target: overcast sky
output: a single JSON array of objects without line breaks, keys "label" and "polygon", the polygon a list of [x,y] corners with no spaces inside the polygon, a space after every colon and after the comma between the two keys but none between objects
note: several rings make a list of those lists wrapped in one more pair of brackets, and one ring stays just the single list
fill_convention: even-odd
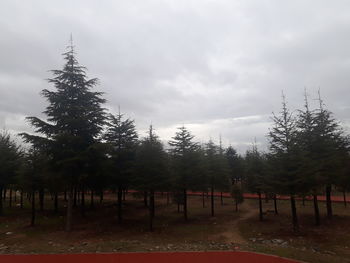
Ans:
[{"label": "overcast sky", "polygon": [[1,0],[0,20],[0,128],[5,128],[14,133],[32,130],[24,120],[25,116],[40,116],[47,103],[38,93],[45,88],[52,88],[45,80],[51,76],[49,69],[60,69],[64,62],[61,55],[65,50],[72,32],[77,52],[78,61],[88,68],[88,76],[100,78],[100,83],[96,90],[103,91],[108,102],[106,107],[115,113],[119,104],[123,113],[135,119],[140,135],[144,136],[148,125],[152,123],[162,139],[167,140],[173,136],[178,126],[186,125],[200,142],[205,142],[211,138],[217,142],[220,134],[225,145],[232,145],[242,152],[256,139],[263,150],[266,145],[266,135],[271,124],[270,119],[272,111],[279,112],[281,103],[281,93],[283,89],[292,110],[302,107],[304,88],[308,89],[312,106],[316,104],[317,91],[320,87],[327,108],[349,129],[350,117],[350,1],[288,0],[163,0],[91,1],[87,0],[63,1],[27,1]]}]

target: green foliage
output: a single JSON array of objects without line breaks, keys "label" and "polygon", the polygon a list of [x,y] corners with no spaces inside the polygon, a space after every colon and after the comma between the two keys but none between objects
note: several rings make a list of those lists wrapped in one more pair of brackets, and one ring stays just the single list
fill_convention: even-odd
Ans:
[{"label": "green foliage", "polygon": [[126,188],[130,183],[133,171],[135,160],[136,149],[138,142],[138,137],[135,126],[134,121],[129,119],[124,119],[122,114],[118,113],[119,114],[115,116],[111,114],[109,116],[109,121],[107,125],[107,130],[104,136],[106,142],[110,145],[109,149],[110,161],[110,165],[111,180],[115,186]]},{"label": "green foliage", "polygon": [[153,130],[152,126],[150,126],[149,133],[148,137],[144,138],[141,142],[137,150],[136,166],[137,174],[136,178],[134,182],[134,186],[138,189],[143,190],[162,190],[167,187],[167,185],[170,181],[168,169],[168,157],[166,153],[163,148],[162,144]]},{"label": "green foliage", "polygon": [[34,128],[36,132],[44,136],[36,136],[25,133],[21,134],[27,142],[32,143],[36,148],[40,147],[46,150],[51,157],[52,165],[57,170],[61,171],[65,178],[65,182],[70,185],[78,183],[86,165],[86,152],[90,146],[98,141],[100,134],[105,123],[105,115],[104,110],[101,106],[105,101],[102,97],[102,92],[94,92],[90,90],[97,84],[97,79],[88,79],[86,75],[86,69],[79,64],[75,57],[73,46],[70,46],[68,52],[64,53],[63,55],[66,62],[62,70],[52,70],[54,77],[48,80],[55,88],[54,92],[44,88],[41,94],[49,103],[44,112],[47,116],[47,122],[35,117],[27,117],[27,119]]},{"label": "green foliage", "polygon": [[243,178],[245,170],[244,163],[244,158],[237,154],[236,150],[231,146],[230,146],[226,149],[225,154],[229,168],[229,171],[232,182],[233,183],[241,182]]},{"label": "green foliage", "polygon": [[266,180],[266,160],[264,156],[259,152],[256,145],[254,144],[252,148],[246,152],[245,160],[246,170],[244,185],[247,190],[251,192],[256,193],[263,191],[265,188],[267,183]]},{"label": "green foliage", "polygon": [[200,181],[201,162],[202,158],[200,149],[197,143],[193,142],[194,137],[184,126],[179,128],[178,127],[178,131],[169,143],[171,147],[170,153],[172,157],[172,168],[174,172],[175,182],[179,189],[194,189],[198,188],[198,184]]},{"label": "green foliage", "polygon": [[1,189],[7,186],[6,185],[14,183],[17,169],[21,161],[22,152],[20,148],[11,137],[7,131],[2,131],[0,134],[0,185]]},{"label": "green foliage", "polygon": [[211,139],[206,145],[206,167],[208,178],[208,183],[211,188],[219,189],[226,192],[229,188],[230,183],[229,180],[229,169],[228,165],[227,160],[223,154],[220,147],[214,144]]},{"label": "green foliage", "polygon": [[301,188],[303,184],[302,177],[299,170],[302,159],[300,157],[300,148],[297,142],[297,127],[295,118],[287,107],[284,95],[282,96],[282,109],[279,116],[273,115],[273,120],[274,124],[269,133],[270,145],[270,164],[275,168],[271,179],[275,182],[275,187],[279,193],[288,194],[296,194]]},{"label": "green foliage", "polygon": [[[48,185],[46,182],[48,179],[47,175],[49,174],[49,165],[48,167],[49,161],[48,156],[37,148],[31,147],[25,154],[22,160],[21,165],[19,169],[18,178],[20,185],[23,189],[29,192],[35,191]],[[56,184],[60,181],[56,180]]]}]

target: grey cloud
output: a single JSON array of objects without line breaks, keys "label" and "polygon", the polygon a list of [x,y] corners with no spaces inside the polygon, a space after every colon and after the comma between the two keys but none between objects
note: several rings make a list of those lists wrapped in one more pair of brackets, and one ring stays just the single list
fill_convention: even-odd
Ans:
[{"label": "grey cloud", "polygon": [[269,116],[280,109],[281,91],[284,90],[291,109],[301,108],[303,101],[304,86],[308,88],[311,98],[316,98],[318,87],[322,92],[326,104],[345,125],[349,127],[349,74],[350,58],[349,43],[350,19],[348,12],[350,5],[347,1],[306,1],[249,0],[245,1],[205,0],[97,1],[29,1],[3,0],[0,12],[0,125],[17,132],[31,129],[23,120],[24,116],[33,115],[41,116],[47,102],[38,94],[44,88],[51,88],[45,80],[51,76],[48,70],[59,68],[64,64],[60,54],[64,52],[71,32],[73,34],[79,62],[88,68],[88,76],[100,78],[100,84],[96,89],[105,92],[108,102],[107,107],[116,113],[119,104],[123,112],[135,119],[141,134],[152,121],[164,140],[174,135],[177,126],[185,124],[191,128],[199,140],[204,141],[221,133],[225,144],[231,143],[243,152],[256,137],[262,148],[266,150],[266,136],[270,122]]}]

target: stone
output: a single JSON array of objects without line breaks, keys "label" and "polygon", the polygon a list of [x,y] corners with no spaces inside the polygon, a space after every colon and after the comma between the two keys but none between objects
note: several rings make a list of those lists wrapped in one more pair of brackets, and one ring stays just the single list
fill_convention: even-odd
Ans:
[{"label": "stone", "polygon": [[284,242],[284,240],[280,239],[274,239],[270,241],[275,244],[280,244]]}]

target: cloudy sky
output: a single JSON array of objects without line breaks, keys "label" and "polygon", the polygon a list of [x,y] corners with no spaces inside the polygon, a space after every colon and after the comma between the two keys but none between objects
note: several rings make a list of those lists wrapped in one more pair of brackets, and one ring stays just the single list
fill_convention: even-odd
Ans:
[{"label": "cloudy sky", "polygon": [[123,113],[135,119],[141,137],[151,122],[163,140],[173,137],[177,126],[186,125],[200,142],[204,142],[211,138],[217,142],[220,134],[225,145],[232,145],[242,152],[251,144],[255,137],[263,150],[266,145],[266,135],[270,126],[271,112],[279,112],[282,89],[292,110],[302,107],[304,89],[307,88],[312,105],[316,105],[317,91],[320,87],[326,105],[349,131],[350,119],[350,2],[346,0],[289,0],[165,0],[91,1],[87,0],[63,1],[31,1],[1,0],[0,21],[0,128],[5,128],[14,133],[32,130],[24,120],[25,116],[43,116],[42,112],[47,104],[39,94],[42,89],[51,87],[45,80],[51,76],[48,70],[61,68],[63,64],[62,55],[72,32],[79,62],[88,68],[89,77],[97,77],[101,80],[97,89],[106,93],[107,105],[111,112],[116,112],[119,104]]}]

